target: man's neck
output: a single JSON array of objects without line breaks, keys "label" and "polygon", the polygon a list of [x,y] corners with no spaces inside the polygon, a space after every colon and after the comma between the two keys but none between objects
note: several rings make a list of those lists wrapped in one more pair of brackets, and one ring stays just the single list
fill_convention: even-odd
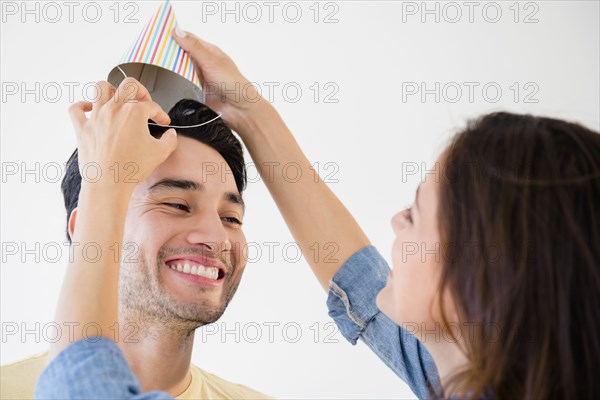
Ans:
[{"label": "man's neck", "polygon": [[191,382],[191,374],[190,367],[194,336],[194,332],[175,332],[164,329],[165,323],[160,326],[134,323],[130,321],[120,321],[120,334],[117,342],[134,373],[140,382],[142,391],[162,390],[175,397],[184,392]]}]

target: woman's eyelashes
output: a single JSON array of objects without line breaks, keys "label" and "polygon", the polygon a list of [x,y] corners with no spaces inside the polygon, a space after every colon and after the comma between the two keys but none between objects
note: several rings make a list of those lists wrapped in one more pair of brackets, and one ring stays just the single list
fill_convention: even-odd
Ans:
[{"label": "woman's eyelashes", "polygon": [[409,204],[407,207],[406,205],[404,212],[403,210],[403,215],[405,219],[406,220],[410,223],[412,224],[413,223],[412,212],[412,208]]}]

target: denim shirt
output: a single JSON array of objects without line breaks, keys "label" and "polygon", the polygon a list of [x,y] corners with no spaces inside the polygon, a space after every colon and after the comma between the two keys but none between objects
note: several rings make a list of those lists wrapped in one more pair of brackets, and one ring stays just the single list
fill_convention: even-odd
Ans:
[{"label": "denim shirt", "polygon": [[327,303],[330,315],[336,323],[342,335],[354,346],[359,338],[397,375],[408,384],[417,397],[421,399],[440,396],[441,390],[438,372],[432,357],[423,345],[416,337],[392,321],[378,309],[375,302],[376,296],[386,284],[390,268],[375,247],[370,246],[362,249],[353,254],[331,280]]},{"label": "denim shirt", "polygon": [[[375,296],[385,286],[389,270],[388,265],[375,248],[370,246],[357,251],[342,267],[331,280],[327,303],[330,316],[334,319],[343,336],[354,345],[360,337],[401,379],[406,382],[419,398],[428,398],[432,392],[439,393],[439,378],[433,359],[416,337],[397,325],[379,311],[375,304]],[[132,372],[120,349],[112,340],[102,337],[92,337],[74,342],[64,350],[48,365],[39,378],[35,390],[35,399],[68,399],[103,398],[144,400],[173,399],[170,395],[158,391],[142,393],[139,382]]]},{"label": "denim shirt", "polygon": [[139,382],[131,370],[121,351],[114,341],[105,337],[88,337],[70,345],[51,361],[42,373],[36,385],[34,395],[35,399],[126,399],[145,400],[174,399],[169,394],[157,391],[142,393]]}]

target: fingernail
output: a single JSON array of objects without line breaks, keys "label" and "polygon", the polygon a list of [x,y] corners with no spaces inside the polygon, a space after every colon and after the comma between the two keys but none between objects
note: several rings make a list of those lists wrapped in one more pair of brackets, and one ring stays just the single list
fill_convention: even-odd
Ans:
[{"label": "fingernail", "polygon": [[177,26],[175,29],[175,32],[178,37],[183,38],[186,36],[186,32],[181,29]]}]

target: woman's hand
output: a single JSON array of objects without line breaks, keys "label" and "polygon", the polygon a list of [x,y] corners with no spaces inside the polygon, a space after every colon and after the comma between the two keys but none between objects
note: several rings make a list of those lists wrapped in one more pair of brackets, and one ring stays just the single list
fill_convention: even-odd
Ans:
[{"label": "woman's hand", "polygon": [[[173,152],[177,144],[175,129],[168,129],[159,140],[150,135],[147,120],[151,119],[160,124],[170,124],[170,117],[157,103],[153,102],[147,89],[134,78],[126,78],[116,89],[106,81],[97,82],[98,97],[96,103],[79,102],[71,106],[69,111],[76,133],[80,173],[83,178],[82,184],[97,182],[122,185],[140,182],[144,179]],[[101,176],[85,176],[90,164],[99,169]],[[88,119],[84,113],[90,111],[91,115]],[[123,169],[133,173],[124,175]],[[129,185],[131,189],[135,185]]]},{"label": "woman's hand", "polygon": [[231,58],[218,47],[199,38],[188,32],[173,30],[172,34],[177,43],[191,56],[202,85],[205,96],[205,104],[214,110],[222,113],[224,119],[232,129],[239,133],[244,140],[249,127],[249,119],[261,113],[258,107],[270,107],[269,103],[264,100],[254,86],[241,73]]}]

